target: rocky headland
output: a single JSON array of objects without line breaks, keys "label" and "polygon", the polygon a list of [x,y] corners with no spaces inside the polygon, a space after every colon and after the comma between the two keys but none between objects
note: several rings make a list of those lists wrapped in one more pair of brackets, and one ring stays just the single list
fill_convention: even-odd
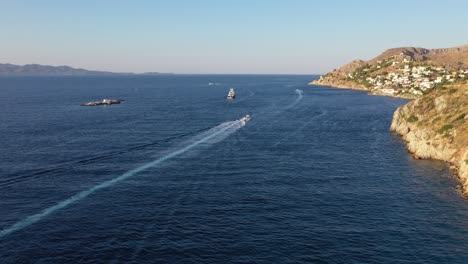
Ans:
[{"label": "rocky headland", "polygon": [[441,49],[405,48],[389,49],[377,57],[369,61],[356,60],[325,75],[309,84],[314,85],[328,86],[347,89],[366,90],[372,94],[416,99],[398,108],[394,113],[390,130],[400,135],[406,143],[408,151],[417,159],[436,159],[448,162],[460,181],[459,189],[468,198],[468,44],[457,48]]}]

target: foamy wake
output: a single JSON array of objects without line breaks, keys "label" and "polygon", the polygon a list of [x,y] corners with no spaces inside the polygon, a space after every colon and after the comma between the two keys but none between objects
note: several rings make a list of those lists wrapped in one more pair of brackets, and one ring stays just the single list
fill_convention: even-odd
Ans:
[{"label": "foamy wake", "polygon": [[185,142],[173,150],[168,152],[159,158],[136,168],[128,171],[117,177],[94,186],[78,193],[65,200],[61,201],[56,204],[45,209],[38,213],[31,215],[0,231],[0,239],[10,234],[25,228],[43,219],[53,213],[69,206],[74,203],[86,198],[92,194],[102,189],[111,187],[116,184],[129,178],[141,172],[150,168],[155,167],[168,160],[183,154],[197,147],[209,146],[223,140],[236,131],[245,125],[245,121],[242,119],[234,121],[226,122],[219,125],[200,134]]},{"label": "foamy wake", "polygon": [[293,102],[287,106],[286,105],[285,109],[289,109],[297,105],[303,98],[303,90],[297,89],[296,88],[295,92],[297,95],[297,97],[294,102]]}]

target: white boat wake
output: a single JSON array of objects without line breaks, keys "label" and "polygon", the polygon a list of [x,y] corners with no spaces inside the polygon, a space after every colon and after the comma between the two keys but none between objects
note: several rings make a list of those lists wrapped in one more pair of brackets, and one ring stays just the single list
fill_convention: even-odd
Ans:
[{"label": "white boat wake", "polygon": [[0,239],[10,234],[25,228],[39,221],[57,211],[63,209],[72,204],[86,198],[96,192],[102,189],[108,188],[141,172],[150,168],[155,167],[164,162],[177,156],[179,156],[196,147],[207,146],[221,141],[245,125],[249,118],[245,117],[238,120],[223,123],[194,137],[179,148],[166,154],[159,158],[134,169],[130,170],[119,176],[94,186],[78,193],[65,200],[61,201],[56,204],[45,209],[38,213],[27,217],[0,231]]},{"label": "white boat wake", "polygon": [[297,105],[303,98],[303,90],[297,89],[296,88],[295,93],[299,96],[297,96],[296,100],[287,106],[286,105],[285,109],[289,109]]}]

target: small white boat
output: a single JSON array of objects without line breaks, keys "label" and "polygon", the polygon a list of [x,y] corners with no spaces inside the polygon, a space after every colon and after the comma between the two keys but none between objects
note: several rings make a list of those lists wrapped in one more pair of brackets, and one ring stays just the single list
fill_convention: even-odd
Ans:
[{"label": "small white boat", "polygon": [[95,101],[81,104],[81,106],[95,106],[104,105],[119,104],[125,100],[115,99],[104,99],[101,101]]},{"label": "small white boat", "polygon": [[246,116],[242,118],[241,117],[242,125],[245,125],[247,121],[248,122],[251,118],[250,115],[246,115]]},{"label": "small white boat", "polygon": [[236,95],[235,94],[234,88],[230,88],[230,90],[227,96],[227,99],[234,99]]}]

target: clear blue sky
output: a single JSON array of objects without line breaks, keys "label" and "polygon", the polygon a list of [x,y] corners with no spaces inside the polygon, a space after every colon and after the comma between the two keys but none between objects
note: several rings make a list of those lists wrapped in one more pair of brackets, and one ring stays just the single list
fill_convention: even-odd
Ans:
[{"label": "clear blue sky", "polygon": [[0,0],[0,63],[66,65],[90,69],[139,72],[150,71],[182,73],[283,73],[304,74],[323,73],[357,58],[368,59],[374,57],[387,48],[402,46],[418,46],[432,48],[457,46],[468,43],[468,0],[427,1],[415,0],[372,1],[368,0],[343,1],[333,0],[322,1],[302,0],[277,1],[257,0],[216,1],[200,0],[137,1],[103,0],[58,1],[46,0],[14,1]]}]

